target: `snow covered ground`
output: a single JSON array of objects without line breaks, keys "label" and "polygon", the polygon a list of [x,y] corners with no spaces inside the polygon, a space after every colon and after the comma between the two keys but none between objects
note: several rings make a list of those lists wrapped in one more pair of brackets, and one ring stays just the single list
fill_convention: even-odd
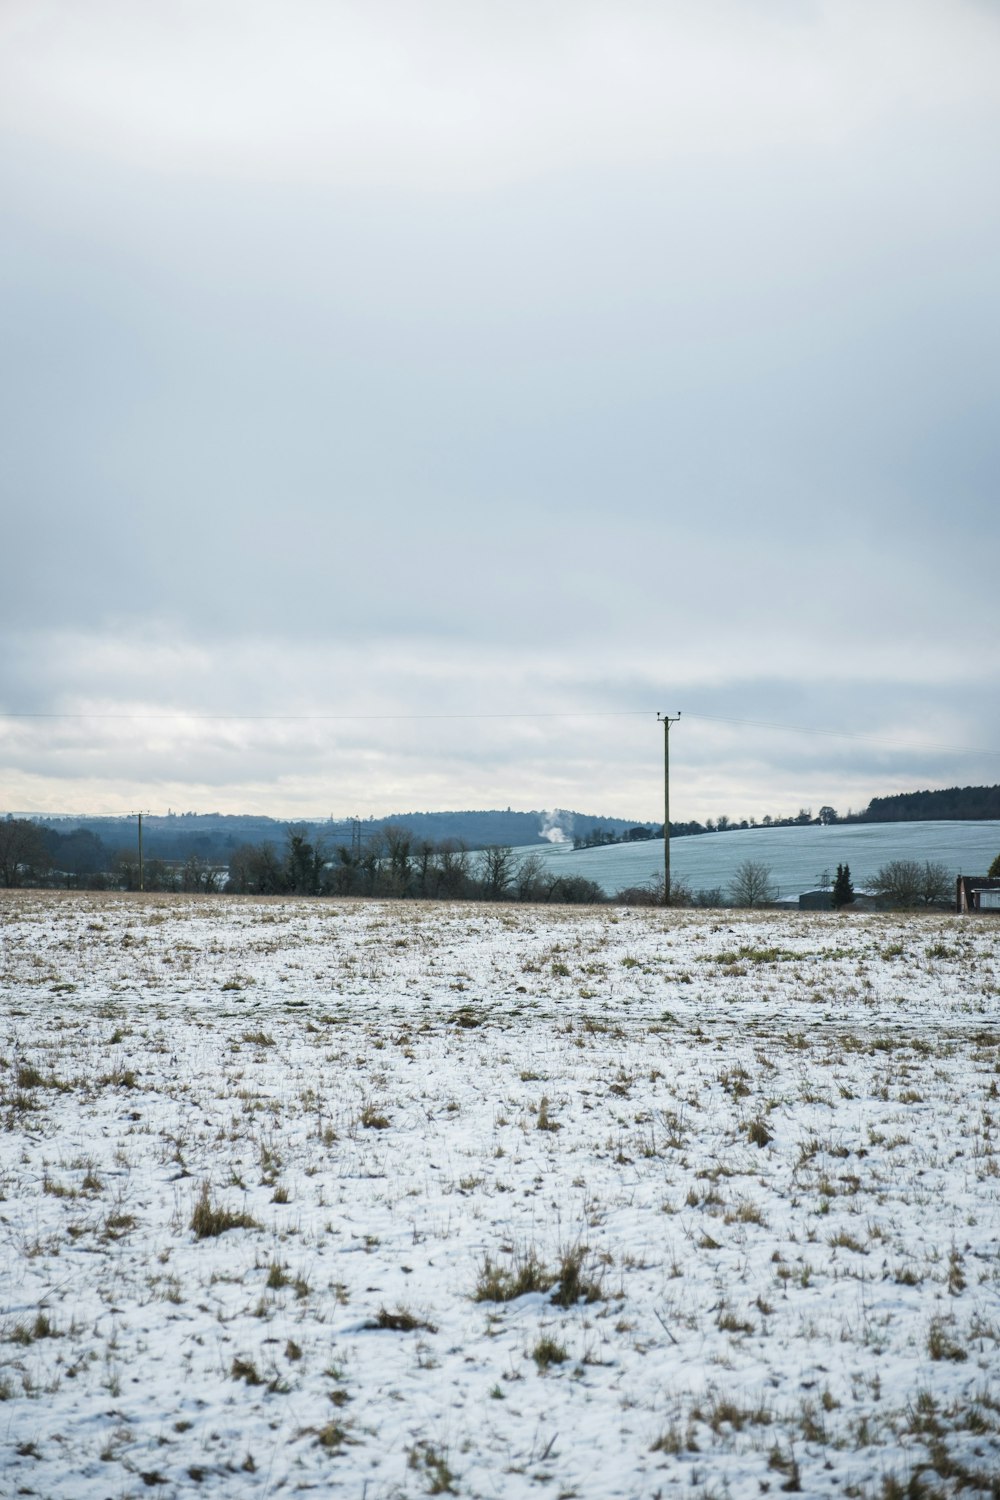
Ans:
[{"label": "snow covered ground", "polygon": [[993,1492],[1000,1474],[1000,924],[987,918],[468,907],[24,892],[0,899],[0,1492],[77,1500],[176,1495],[515,1496],[893,1496]]},{"label": "snow covered ground", "polygon": [[[831,880],[838,863],[849,863],[855,887],[861,890],[881,866],[896,859],[943,863],[951,874],[984,874],[1000,850],[1000,821],[934,821],[906,823],[814,825],[729,831],[674,839],[671,844],[672,877],[696,890],[726,887],[743,861],[759,861],[769,868],[783,900],[817,887],[825,871]],[[661,840],[575,851],[571,843],[524,847],[519,854],[538,854],[551,869],[593,879],[608,893],[662,879],[664,868]]]}]

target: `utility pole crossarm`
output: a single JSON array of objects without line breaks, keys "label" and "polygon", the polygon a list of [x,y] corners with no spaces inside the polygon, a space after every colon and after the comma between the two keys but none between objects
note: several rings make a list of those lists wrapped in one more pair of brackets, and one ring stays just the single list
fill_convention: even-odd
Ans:
[{"label": "utility pole crossarm", "polygon": [[664,817],[663,832],[664,854],[664,888],[663,905],[671,906],[670,832],[669,781],[669,733],[671,724],[678,722],[681,716],[679,711],[674,717],[664,714],[657,714],[657,721],[663,723],[664,729]]}]

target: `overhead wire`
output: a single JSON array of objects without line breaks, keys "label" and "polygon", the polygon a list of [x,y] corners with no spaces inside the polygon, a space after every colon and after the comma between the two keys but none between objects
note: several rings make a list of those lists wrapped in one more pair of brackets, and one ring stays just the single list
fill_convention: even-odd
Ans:
[{"label": "overhead wire", "polygon": [[992,757],[1000,756],[1000,750],[956,745],[933,741],[925,741],[906,744],[886,740],[872,732],[844,730],[815,726],[805,726],[753,719],[695,713],[684,714],[687,718],[769,729],[787,733],[796,733],[843,738],[879,744],[888,749],[901,750],[940,750],[953,753]]},{"label": "overhead wire", "polygon": [[[569,711],[520,711],[441,713],[398,712],[371,714],[279,714],[159,712],[110,712],[0,711],[0,720],[167,722],[328,723],[539,720],[558,720],[596,718],[653,717],[653,709],[615,710],[581,709]],[[933,751],[1000,759],[1000,750],[931,741],[904,743],[887,740],[872,732],[793,724],[750,718],[684,711],[683,719],[764,729],[784,733],[795,733],[860,741],[896,751]]]},{"label": "overhead wire", "polygon": [[98,712],[72,713],[50,712],[0,712],[0,719],[76,719],[164,721],[191,720],[198,722],[230,721],[235,722],[368,722],[396,720],[453,720],[556,719],[588,717],[648,717],[655,711],[642,709],[622,711],[585,710],[564,712],[430,713],[333,714],[197,714],[180,711],[167,714],[157,713],[112,713]]}]

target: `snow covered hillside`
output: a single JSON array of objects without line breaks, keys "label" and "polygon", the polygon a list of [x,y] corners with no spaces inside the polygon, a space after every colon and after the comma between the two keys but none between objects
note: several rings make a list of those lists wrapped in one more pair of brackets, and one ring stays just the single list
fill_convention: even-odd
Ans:
[{"label": "snow covered hillside", "polygon": [[[743,860],[760,861],[769,867],[782,898],[788,899],[817,886],[824,871],[832,877],[838,863],[849,863],[857,889],[886,862],[902,859],[941,862],[953,873],[984,874],[1000,850],[1000,821],[963,822],[943,821],[881,824],[845,824],[741,830],[673,839],[671,846],[672,877],[695,890],[726,886]],[[550,868],[595,880],[609,895],[624,888],[663,878],[662,841],[653,841],[576,851],[570,843],[526,847],[518,853],[539,855]]]},{"label": "snow covered hillside", "polygon": [[912,1495],[990,1494],[1000,1468],[1000,924],[951,916],[715,913],[13,893],[0,900],[0,1469],[5,1493],[87,1500],[129,1496],[418,1495],[593,1497],[761,1495],[897,1497],[916,1471]]}]

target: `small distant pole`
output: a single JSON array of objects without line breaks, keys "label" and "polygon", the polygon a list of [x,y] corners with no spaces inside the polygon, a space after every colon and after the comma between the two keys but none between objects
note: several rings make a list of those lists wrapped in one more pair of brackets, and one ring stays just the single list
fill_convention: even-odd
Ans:
[{"label": "small distant pole", "polygon": [[663,833],[664,855],[664,890],[663,905],[671,906],[670,827],[669,786],[669,733],[671,724],[678,722],[681,716],[679,711],[673,718],[665,714],[657,714],[657,721],[663,723],[664,729],[664,818]]},{"label": "small distant pole", "polygon": [[139,891],[144,891],[143,849],[142,838],[142,823],[143,815],[140,811],[137,816],[138,818],[138,857]]}]

